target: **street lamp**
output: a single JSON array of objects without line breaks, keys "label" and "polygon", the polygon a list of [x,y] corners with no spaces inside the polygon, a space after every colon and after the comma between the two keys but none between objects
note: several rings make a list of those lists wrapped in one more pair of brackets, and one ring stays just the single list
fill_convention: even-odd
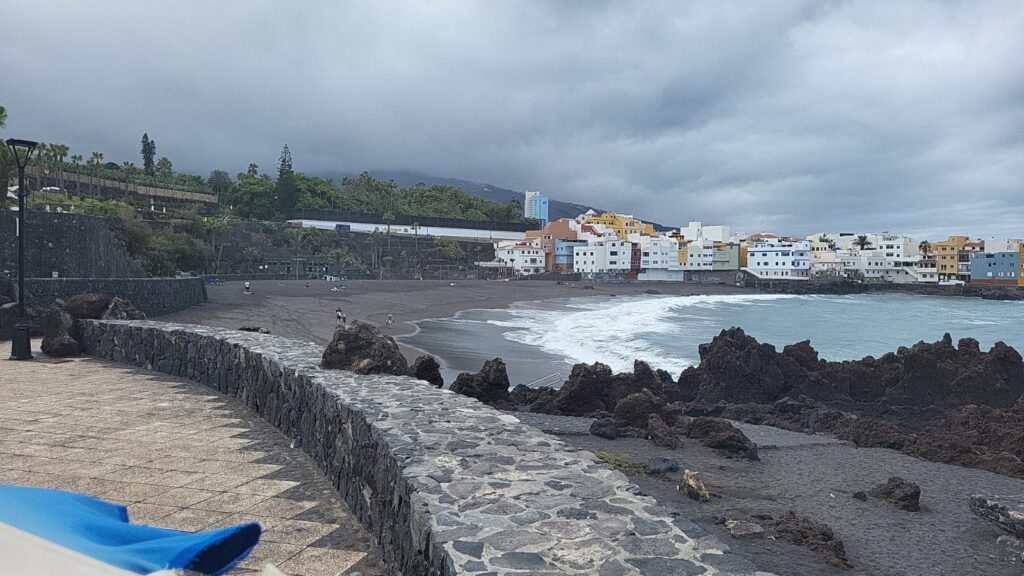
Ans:
[{"label": "street lamp", "polygon": [[18,278],[18,317],[13,330],[11,360],[32,360],[30,333],[31,324],[27,316],[25,306],[26,295],[24,286],[25,270],[24,244],[25,228],[25,199],[26,195],[25,176],[25,169],[31,156],[38,142],[14,139],[9,139],[5,142],[12,152],[17,163],[19,180],[18,195],[19,204],[18,223],[18,247],[19,255]]}]

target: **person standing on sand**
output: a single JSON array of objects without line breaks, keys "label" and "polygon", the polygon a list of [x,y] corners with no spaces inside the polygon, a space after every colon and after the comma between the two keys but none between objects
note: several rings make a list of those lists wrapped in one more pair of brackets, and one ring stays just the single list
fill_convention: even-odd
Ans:
[{"label": "person standing on sand", "polygon": [[244,293],[248,294],[249,292],[250,294],[250,288],[251,286],[249,281],[245,281],[244,284]]},{"label": "person standing on sand", "polygon": [[337,325],[340,326],[346,324],[346,317],[341,308],[336,309],[336,315]]},{"label": "person standing on sand", "polygon": [[386,320],[385,327],[389,329],[393,326],[394,320],[392,313],[388,313]]}]

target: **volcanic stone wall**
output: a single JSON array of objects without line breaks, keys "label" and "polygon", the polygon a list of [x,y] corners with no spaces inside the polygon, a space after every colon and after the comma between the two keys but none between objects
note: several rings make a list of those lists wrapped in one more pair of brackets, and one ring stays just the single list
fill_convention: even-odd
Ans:
[{"label": "volcanic stone wall", "polygon": [[89,292],[121,297],[129,301],[148,316],[155,316],[182,310],[206,302],[206,293],[204,279],[200,277],[181,278],[25,278],[26,302],[28,306],[45,307],[58,298],[65,300],[75,295]]},{"label": "volcanic stone wall", "polygon": [[411,378],[384,375],[366,376],[318,368],[322,349],[316,345],[269,335],[148,321],[87,321],[82,342],[90,354],[190,379],[237,398],[296,442],[315,462],[378,541],[391,575],[515,574],[551,575],[754,574],[754,567],[692,523],[639,494],[637,486],[587,452],[576,449],[479,402]]},{"label": "volcanic stone wall", "polygon": [[[26,214],[26,278],[50,278],[55,271],[60,277],[73,278],[120,278],[145,277],[144,272],[138,262],[129,255],[124,245],[114,232],[109,219],[77,214],[57,213],[29,210]],[[16,228],[17,212],[4,210],[0,215],[0,270],[16,271],[18,258]]]}]

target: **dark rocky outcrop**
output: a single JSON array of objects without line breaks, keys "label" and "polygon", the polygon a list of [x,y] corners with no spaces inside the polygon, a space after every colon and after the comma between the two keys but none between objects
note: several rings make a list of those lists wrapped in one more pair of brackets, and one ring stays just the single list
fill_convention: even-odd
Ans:
[{"label": "dark rocky outcrop", "polygon": [[420,380],[423,380],[437,387],[443,387],[444,381],[440,371],[440,365],[433,355],[422,355],[416,359],[410,369],[410,375]]},{"label": "dark rocky outcrop", "polygon": [[664,406],[664,400],[645,390],[644,391],[628,395],[615,404],[613,413],[616,422],[622,426],[627,426],[639,428],[646,428],[649,417],[659,412]]},{"label": "dark rocky outcrop", "polygon": [[353,321],[346,326],[338,328],[323,354],[321,366],[326,369],[337,369],[348,370],[361,374],[373,374],[382,373],[400,375],[408,375],[409,368],[395,340],[372,325],[357,321]]},{"label": "dark rocky outcrop", "polygon": [[247,326],[242,326],[237,329],[241,331],[263,334],[270,334],[269,330],[259,326],[245,325]]},{"label": "dark rocky outcrop", "polygon": [[916,483],[910,482],[900,477],[890,477],[886,483],[879,485],[868,491],[868,495],[875,498],[884,499],[899,509],[907,511],[915,512],[920,510],[920,487]]},{"label": "dark rocky outcrop", "polygon": [[460,373],[450,387],[451,391],[478,399],[482,402],[496,408],[512,410],[514,406],[509,389],[510,385],[504,360],[496,358],[485,362],[481,370],[477,373]]},{"label": "dark rocky outcrop", "polygon": [[688,437],[696,439],[706,446],[716,449],[721,453],[729,456],[746,458],[752,460],[758,460],[759,458],[756,446],[745,434],[730,423],[721,419],[706,417],[698,417],[691,420],[686,426],[685,430]]},{"label": "dark rocky outcrop", "polygon": [[620,432],[615,420],[612,418],[601,418],[592,422],[589,428],[589,432],[594,435],[608,439],[618,439]]},{"label": "dark rocky outcrop", "polygon": [[679,379],[680,394],[686,399],[709,405],[719,402],[768,404],[789,396],[804,396],[823,401],[846,401],[906,406],[931,406],[948,407],[975,404],[1006,408],[1012,406],[1024,391],[1024,362],[1015,350],[999,341],[987,352],[982,352],[974,339],[962,339],[955,347],[949,334],[934,343],[919,343],[878,358],[868,357],[858,361],[822,362],[808,341],[786,346],[780,354],[772,345],[758,342],[737,327],[723,331],[709,343],[700,346],[700,365],[684,370]]},{"label": "dark rocky outcrop", "polygon": [[980,517],[994,524],[1017,538],[1024,538],[1024,501],[980,495],[973,495],[970,499],[970,510]]},{"label": "dark rocky outcrop", "polygon": [[646,425],[647,437],[656,445],[672,449],[679,447],[680,443],[678,434],[668,426],[660,416],[656,414],[651,414],[648,418]]},{"label": "dark rocky outcrop", "polygon": [[832,565],[841,568],[847,568],[851,566],[847,558],[843,542],[837,537],[829,526],[798,515],[790,510],[783,518],[773,523],[772,528],[775,536],[792,543],[813,550],[822,552]]},{"label": "dark rocky outcrop", "polygon": [[103,294],[91,293],[86,293],[73,296],[66,301],[65,307],[68,313],[78,319],[99,319],[110,305],[112,298]]},{"label": "dark rocky outcrop", "polygon": [[146,315],[140,311],[128,301],[119,297],[114,297],[99,318],[106,320],[142,320],[146,319]]}]

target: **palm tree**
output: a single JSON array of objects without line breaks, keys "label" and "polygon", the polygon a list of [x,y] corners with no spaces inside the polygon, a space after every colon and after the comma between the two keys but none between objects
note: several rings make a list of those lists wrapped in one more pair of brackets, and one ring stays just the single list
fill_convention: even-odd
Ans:
[{"label": "palm tree", "polygon": [[920,252],[926,260],[930,258],[931,252],[931,244],[926,240],[924,240],[919,243],[919,250]]},{"label": "palm tree", "polygon": [[0,107],[0,128],[1,128],[5,127],[8,115],[7,114],[5,107],[1,106]]},{"label": "palm tree", "polygon": [[853,240],[853,245],[857,247],[862,250],[866,249],[872,246],[873,243],[870,241],[866,235],[858,235],[854,241]]},{"label": "palm tree", "polygon": [[96,189],[93,193],[98,196],[98,188],[97,181],[99,168],[102,164],[104,157],[103,153],[99,152],[93,152],[90,161],[92,168],[92,173],[93,185]]},{"label": "palm tree", "polygon": [[132,162],[124,161],[122,165],[124,175],[125,187],[125,203],[128,204],[129,186],[131,175],[135,166]]},{"label": "palm tree", "polygon": [[80,189],[80,168],[83,158],[81,154],[76,154],[71,156],[72,165],[73,165],[75,174],[76,192],[76,196],[79,195]]},{"label": "palm tree", "polygon": [[65,189],[64,160],[66,158],[70,148],[64,144],[52,144],[51,148],[55,163],[57,176],[60,189],[68,195]]}]

